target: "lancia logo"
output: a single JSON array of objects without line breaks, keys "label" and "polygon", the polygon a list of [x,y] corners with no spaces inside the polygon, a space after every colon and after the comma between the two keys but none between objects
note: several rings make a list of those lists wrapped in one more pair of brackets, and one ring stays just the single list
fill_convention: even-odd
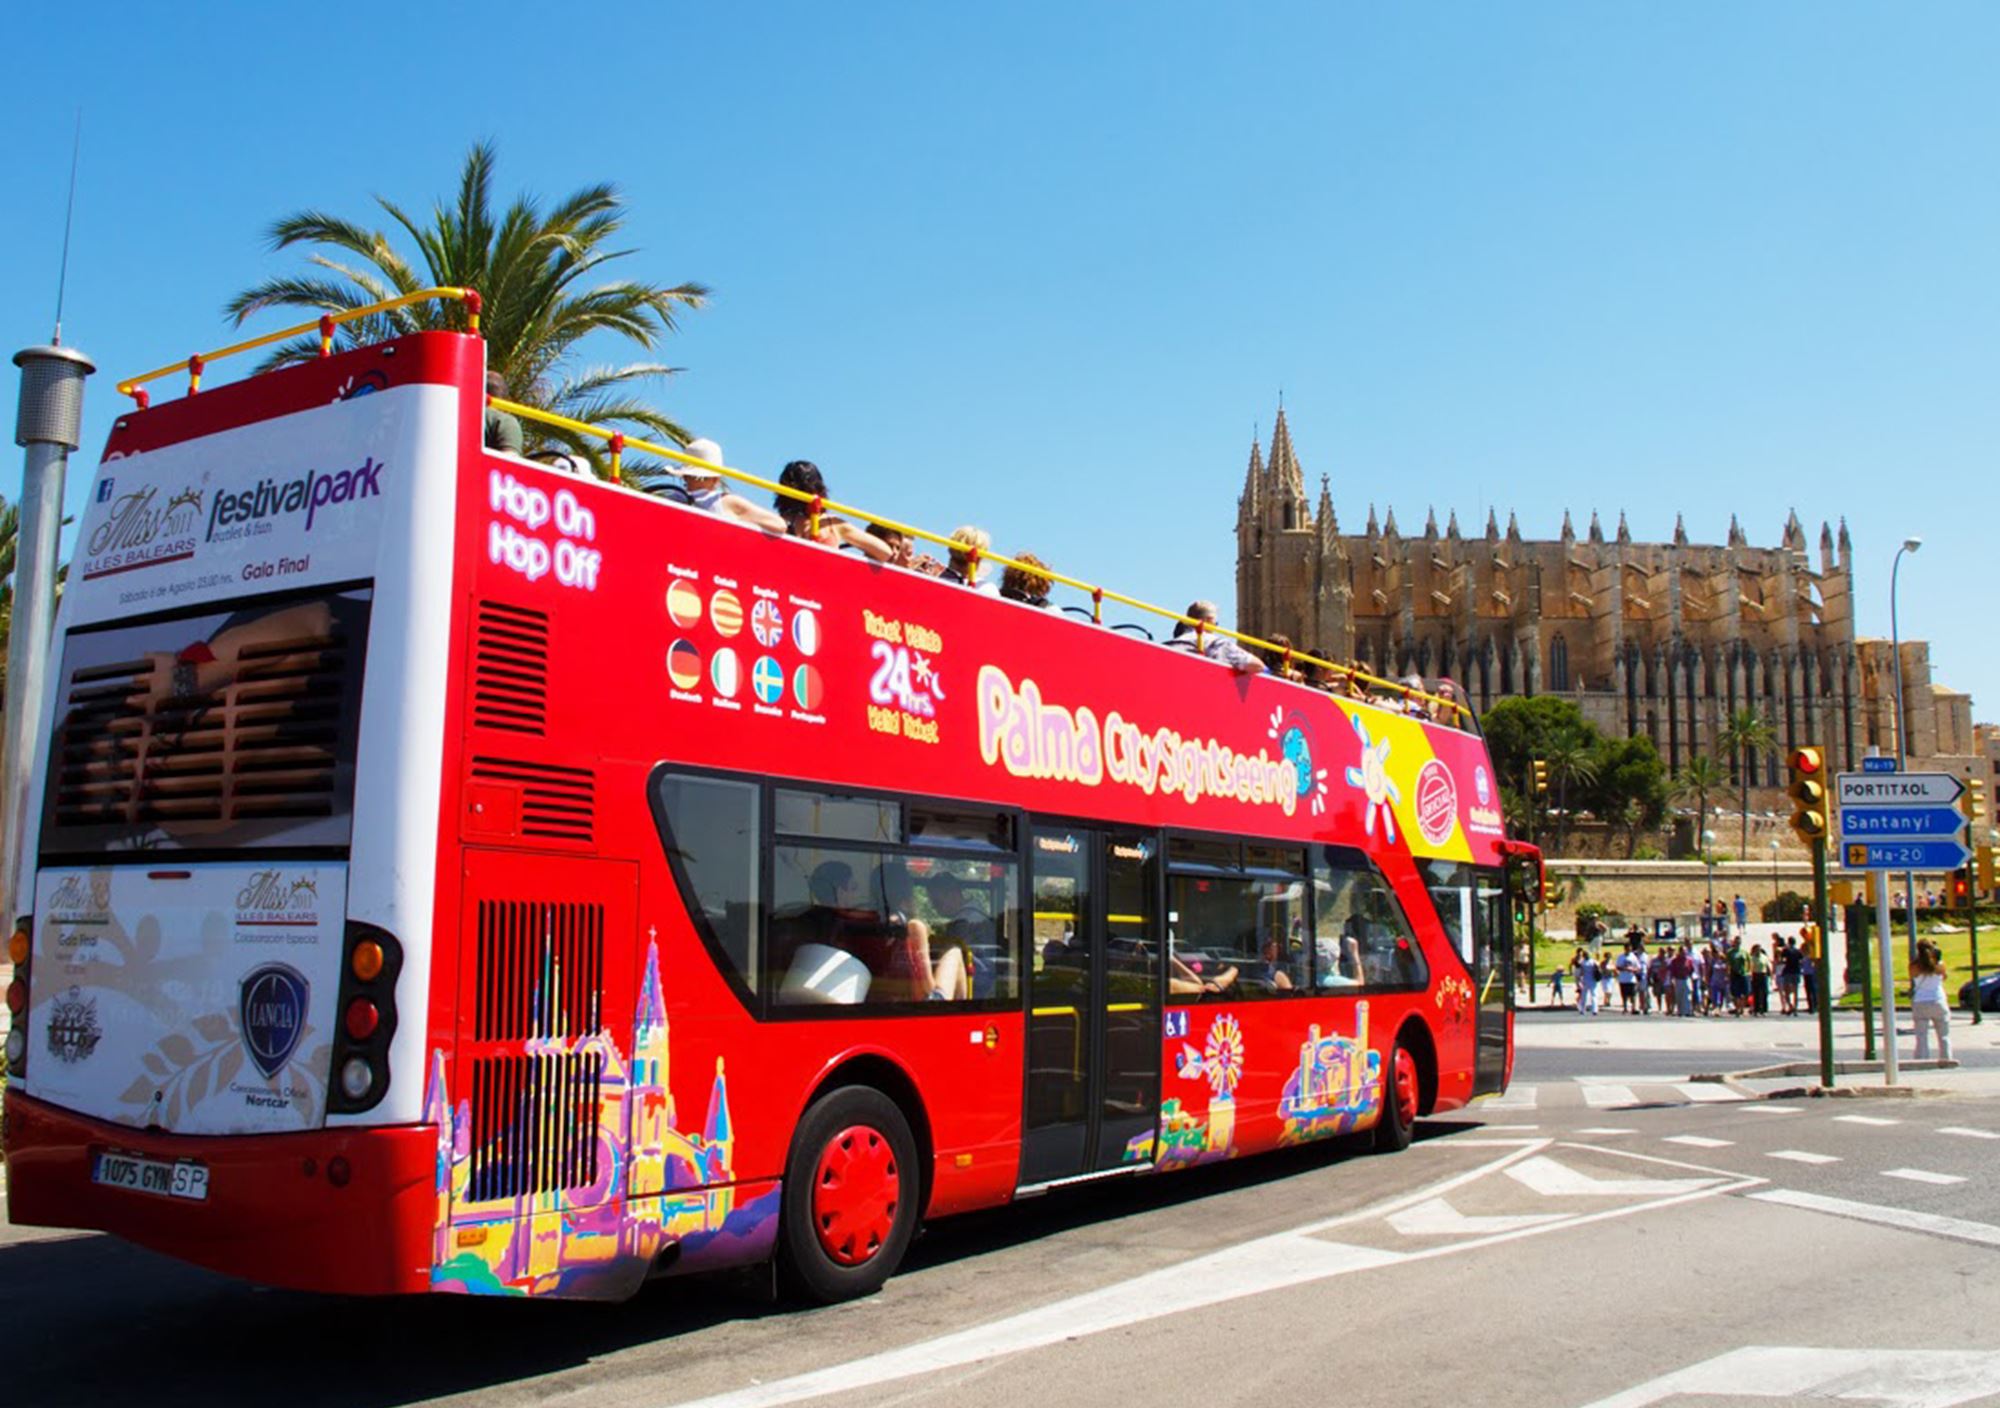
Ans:
[{"label": "lancia logo", "polygon": [[295,1050],[303,1033],[309,987],[305,977],[286,964],[272,963],[259,966],[243,978],[240,991],[240,1024],[244,1042],[253,1063],[267,1079],[276,1075]]}]

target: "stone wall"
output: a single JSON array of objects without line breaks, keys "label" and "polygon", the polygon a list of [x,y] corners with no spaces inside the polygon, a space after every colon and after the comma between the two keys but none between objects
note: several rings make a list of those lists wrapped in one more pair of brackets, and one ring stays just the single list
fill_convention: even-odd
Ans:
[{"label": "stone wall", "polygon": [[[1684,921],[1692,919],[1709,893],[1708,868],[1694,861],[1633,862],[1604,860],[1552,859],[1546,863],[1550,880],[1583,878],[1584,892],[1552,913],[1546,926],[1552,932],[1572,929],[1576,903],[1595,903],[1642,925],[1652,918],[1671,917]],[[1768,861],[1761,863],[1727,862],[1714,866],[1713,894],[1725,902],[1742,893],[1755,920],[1773,893],[1773,865]],[[1776,866],[1777,887],[1810,895],[1812,882],[1810,863],[1781,859]]]}]

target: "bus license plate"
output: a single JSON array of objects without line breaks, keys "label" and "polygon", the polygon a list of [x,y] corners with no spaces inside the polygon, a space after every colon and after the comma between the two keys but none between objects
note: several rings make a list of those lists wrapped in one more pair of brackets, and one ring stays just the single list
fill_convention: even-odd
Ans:
[{"label": "bus license plate", "polygon": [[205,1200],[208,1195],[208,1169],[195,1161],[168,1161],[100,1151],[96,1156],[92,1171],[92,1181],[97,1184],[196,1201]]}]

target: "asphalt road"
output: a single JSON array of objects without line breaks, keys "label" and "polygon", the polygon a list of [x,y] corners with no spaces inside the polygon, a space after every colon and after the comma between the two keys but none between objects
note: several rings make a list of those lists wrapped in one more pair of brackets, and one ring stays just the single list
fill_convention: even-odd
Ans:
[{"label": "asphalt road", "polygon": [[[1819,1350],[1806,1365],[1892,1381],[1957,1372],[1982,1396],[1907,1401],[2000,1403],[2000,1361],[1963,1358],[2000,1342],[2000,1100],[1672,1101],[1649,1092],[1629,1107],[1562,1098],[1425,1125],[1414,1149],[1387,1159],[1321,1149],[1052,1197],[939,1225],[920,1240],[907,1270],[871,1301],[824,1311],[775,1310],[731,1282],[662,1283],[620,1307],[444,1299],[360,1302],[255,1290],[99,1238],[0,1229],[0,1326],[5,1326],[9,1403],[547,1404],[954,1404],[1162,1402],[1590,1405],[1655,1401],[1633,1387],[1732,1354],[1697,1374],[1752,1386],[1802,1371],[1784,1347],[1837,1346],[1865,1356],[1853,1366]],[[1677,1404],[1739,1401],[1695,1394]]]}]

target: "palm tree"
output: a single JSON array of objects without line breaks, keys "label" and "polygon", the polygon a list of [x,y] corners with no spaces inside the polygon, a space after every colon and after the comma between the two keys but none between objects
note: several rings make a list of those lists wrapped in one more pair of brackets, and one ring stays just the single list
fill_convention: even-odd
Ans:
[{"label": "palm tree", "polygon": [[18,537],[18,505],[8,502],[0,495],[0,692],[4,692],[7,668],[7,658],[11,640],[11,615],[14,592],[14,576]]},{"label": "palm tree", "polygon": [[1754,784],[1757,755],[1776,747],[1776,734],[1771,724],[1753,708],[1735,710],[1717,736],[1717,746],[1731,759],[1732,771],[1739,761],[1743,768],[1738,789],[1741,812],[1741,841],[1739,854],[1747,856],[1749,851],[1747,838],[1749,793]]},{"label": "palm tree", "polygon": [[1596,780],[1598,768],[1594,751],[1581,742],[1566,740],[1550,750],[1546,760],[1550,775],[1556,784],[1557,804],[1562,816],[1558,826],[1557,854],[1565,852],[1571,814],[1568,799],[1572,783],[1586,786]]},{"label": "palm tree", "polygon": [[1710,796],[1726,796],[1729,790],[1726,775],[1720,765],[1703,753],[1692,758],[1669,783],[1670,795],[1677,802],[1692,798],[1696,803],[1695,840],[1699,847],[1706,823],[1707,803]]},{"label": "palm tree", "polygon": [[[710,290],[697,282],[666,286],[623,280],[601,281],[604,266],[632,251],[608,247],[623,223],[623,202],[611,184],[586,185],[546,209],[530,196],[518,196],[497,219],[490,205],[495,148],[483,142],[472,148],[462,167],[455,205],[437,204],[424,224],[379,195],[376,202],[418,251],[415,263],[393,246],[389,234],[321,211],[300,211],[277,220],[268,231],[273,250],[316,245],[307,260],[326,274],[273,277],[234,296],[224,309],[238,324],[268,308],[294,308],[320,312],[347,311],[433,286],[471,286],[483,295],[482,325],[489,369],[505,377],[511,399],[575,419],[686,444],[689,432],[633,394],[638,384],[678,370],[651,360],[611,366],[578,366],[578,344],[595,332],[613,333],[649,350],[674,327],[677,313],[702,307]],[[343,325],[341,336],[351,346],[425,330],[466,328],[463,304],[420,303]],[[529,450],[560,447],[587,458],[604,473],[609,454],[595,439],[531,421],[523,427]],[[317,358],[318,338],[312,334],[276,346],[259,370]],[[659,466],[627,459],[627,474],[642,478]]]}]

